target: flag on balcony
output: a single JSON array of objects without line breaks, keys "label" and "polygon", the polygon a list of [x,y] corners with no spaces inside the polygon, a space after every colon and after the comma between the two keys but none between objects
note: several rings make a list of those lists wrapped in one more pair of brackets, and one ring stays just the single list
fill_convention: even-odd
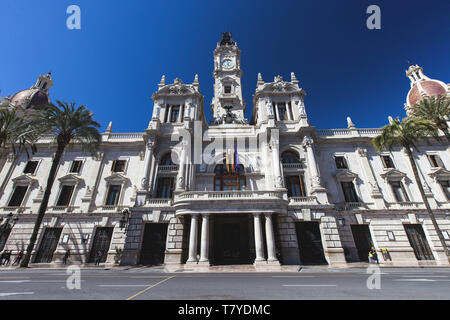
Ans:
[{"label": "flag on balcony", "polygon": [[229,151],[227,148],[225,158],[227,174],[228,173],[230,172],[230,160]]},{"label": "flag on balcony", "polygon": [[237,148],[235,148],[234,151],[234,160],[235,172],[239,172],[239,165],[238,161]]}]

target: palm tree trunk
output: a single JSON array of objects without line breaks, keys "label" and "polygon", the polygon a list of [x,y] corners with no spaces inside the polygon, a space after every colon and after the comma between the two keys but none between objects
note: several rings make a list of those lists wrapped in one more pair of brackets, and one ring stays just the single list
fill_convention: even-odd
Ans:
[{"label": "palm tree trunk", "polygon": [[38,233],[47,208],[51,191],[56,175],[57,170],[64,151],[65,147],[64,145],[58,145],[56,153],[52,163],[51,169],[48,176],[46,188],[44,194],[43,199],[39,208],[38,215],[35,224],[26,252],[22,261],[19,267],[27,267],[30,262],[31,255],[35,245],[37,238]]},{"label": "palm tree trunk", "polygon": [[446,123],[445,122],[441,124],[440,123],[439,128],[442,132],[443,130],[443,132],[449,143],[450,143],[450,134],[449,129]]},{"label": "palm tree trunk", "polygon": [[405,147],[413,172],[415,179],[424,203],[428,213],[432,221],[435,230],[442,245],[449,262],[450,262],[450,254],[444,238],[440,229],[437,223],[436,219],[427,199],[422,185],[420,179],[416,163],[415,162],[411,151],[409,147]]}]

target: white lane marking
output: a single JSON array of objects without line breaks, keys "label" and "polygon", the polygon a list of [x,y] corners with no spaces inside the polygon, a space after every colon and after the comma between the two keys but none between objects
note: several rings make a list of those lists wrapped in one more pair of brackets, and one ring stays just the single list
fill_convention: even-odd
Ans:
[{"label": "white lane marking", "polygon": [[335,287],[338,285],[282,285],[285,287]]},{"label": "white lane marking", "polygon": [[272,276],[272,278],[316,278],[316,276]]},{"label": "white lane marking", "polygon": [[31,280],[3,280],[5,281],[0,281],[0,283],[18,283],[31,282]]},{"label": "white lane marking", "polygon": [[100,287],[147,287],[151,285],[151,284],[142,285],[130,284],[124,284],[122,285],[118,284],[114,284],[112,285],[97,285]]},{"label": "white lane marking", "polygon": [[428,279],[424,278],[422,279],[416,278],[418,279],[393,279],[393,281],[409,281],[426,282],[431,282],[446,281],[450,281],[450,280],[436,279],[437,280],[432,279]]},{"label": "white lane marking", "polygon": [[[448,278],[448,276],[426,276],[426,278]],[[401,276],[404,277],[422,277],[420,276],[414,276],[408,275],[410,276]]]},{"label": "white lane marking", "polygon": [[0,297],[6,296],[19,295],[31,295],[35,293],[33,292],[13,292],[9,293],[0,293]]}]

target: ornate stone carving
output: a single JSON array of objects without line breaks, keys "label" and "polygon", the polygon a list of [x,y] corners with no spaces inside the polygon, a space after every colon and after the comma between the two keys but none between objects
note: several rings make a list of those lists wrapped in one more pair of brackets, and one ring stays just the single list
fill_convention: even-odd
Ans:
[{"label": "ornate stone carving", "polygon": [[367,157],[367,149],[361,148],[357,148],[356,150],[359,155],[363,157]]},{"label": "ornate stone carving", "polygon": [[314,142],[312,138],[307,136],[305,136],[302,142],[303,149],[304,148],[311,148]]}]

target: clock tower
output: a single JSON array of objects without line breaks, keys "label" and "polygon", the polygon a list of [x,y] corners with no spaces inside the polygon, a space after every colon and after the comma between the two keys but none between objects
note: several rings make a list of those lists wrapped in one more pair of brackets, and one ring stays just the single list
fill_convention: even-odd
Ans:
[{"label": "clock tower", "polygon": [[244,124],[248,122],[244,119],[245,109],[245,104],[242,98],[242,91],[241,82],[242,72],[240,68],[240,58],[241,52],[237,46],[236,42],[232,40],[232,36],[230,32],[224,32],[221,40],[214,51],[214,70],[213,75],[215,80],[214,87],[214,96],[212,100],[211,109],[215,124],[237,123]]}]

